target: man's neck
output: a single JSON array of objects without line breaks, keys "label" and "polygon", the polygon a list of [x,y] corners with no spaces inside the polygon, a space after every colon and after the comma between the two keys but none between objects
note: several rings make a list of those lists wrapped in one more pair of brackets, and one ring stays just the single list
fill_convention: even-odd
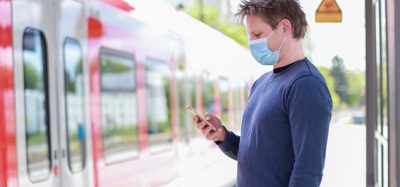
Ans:
[{"label": "man's neck", "polygon": [[300,60],[304,59],[305,57],[301,43],[300,39],[296,41],[293,41],[293,43],[288,45],[290,45],[290,46],[287,51],[282,54],[281,52],[281,56],[282,55],[280,59],[277,64],[274,65],[273,68],[279,68],[288,65],[297,61]]}]

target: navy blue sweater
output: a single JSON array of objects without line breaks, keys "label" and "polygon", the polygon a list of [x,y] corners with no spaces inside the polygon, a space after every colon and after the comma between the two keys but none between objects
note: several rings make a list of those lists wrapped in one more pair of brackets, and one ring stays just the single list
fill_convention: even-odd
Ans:
[{"label": "navy blue sweater", "polygon": [[316,187],[320,185],[323,172],[329,125],[331,117],[332,105],[331,97],[323,77],[315,66],[306,59],[295,62],[289,67],[283,71],[278,73],[270,72],[263,75],[253,85],[249,99],[244,112],[240,137],[229,131],[224,142],[219,145],[220,149],[228,156],[238,161],[237,176],[237,187]]}]

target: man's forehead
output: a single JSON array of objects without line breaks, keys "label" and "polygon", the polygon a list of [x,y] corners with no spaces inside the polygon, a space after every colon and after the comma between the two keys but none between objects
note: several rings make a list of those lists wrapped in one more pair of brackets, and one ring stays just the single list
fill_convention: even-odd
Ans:
[{"label": "man's forehead", "polygon": [[251,16],[246,19],[246,25],[249,31],[251,30],[262,29],[260,28],[265,29],[267,27],[272,27],[261,18],[257,16]]}]

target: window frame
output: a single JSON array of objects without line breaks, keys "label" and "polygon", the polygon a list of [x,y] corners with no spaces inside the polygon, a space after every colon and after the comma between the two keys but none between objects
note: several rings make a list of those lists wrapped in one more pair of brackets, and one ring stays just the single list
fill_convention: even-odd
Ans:
[{"label": "window frame", "polygon": [[[165,151],[172,150],[173,146],[174,137],[173,126],[173,114],[171,108],[172,108],[172,104],[171,99],[172,101],[171,86],[171,76],[173,72],[172,71],[167,61],[152,57],[146,57],[144,61],[144,72],[145,76],[144,79],[146,90],[148,93],[147,74],[148,73],[147,68],[150,60],[151,63],[156,63],[164,65],[168,68],[168,73],[164,76],[167,76],[168,80],[168,86],[167,84],[170,93],[168,98],[167,96],[167,101],[170,105],[167,111],[168,119],[171,123],[172,124],[168,127],[171,129],[170,137],[171,141],[166,142],[168,143],[160,144],[152,144],[150,140],[149,125],[149,112],[148,103],[149,97],[148,99],[148,94],[146,94],[146,117],[147,125],[146,123],[147,129],[147,142],[151,153],[154,154]],[[161,144],[161,149],[160,147]]]},{"label": "window frame", "polygon": [[[26,27],[23,32],[22,45],[22,54],[23,74],[24,112],[25,137],[25,144],[26,144],[25,148],[26,160],[27,164],[26,166],[27,170],[28,178],[31,182],[36,183],[42,182],[51,179],[53,161],[52,158],[51,123],[50,110],[50,104],[49,97],[50,95],[49,90],[48,67],[49,69],[48,62],[48,48],[46,38],[42,30],[30,27]],[[26,121],[27,123],[27,106],[26,97],[25,92],[26,94],[25,74],[26,70],[25,65],[25,52],[26,48],[25,41],[28,34],[33,34],[35,38],[38,35],[40,38],[41,45],[42,65],[43,70],[42,74],[43,81],[44,105],[44,110],[46,111],[46,115],[44,117],[46,130],[45,133],[47,142],[47,146],[48,152],[47,157],[49,164],[48,171],[46,177],[36,180],[32,178],[32,174],[29,166],[28,145],[29,147],[28,141],[27,126]]]},{"label": "window frame", "polygon": [[[74,174],[83,172],[86,168],[87,164],[87,154],[86,150],[87,146],[87,140],[86,131],[84,131],[85,135],[85,137],[84,141],[86,141],[84,145],[86,149],[83,149],[84,153],[81,152],[82,160],[81,159],[82,167],[79,171],[73,171],[72,166],[71,157],[70,144],[71,140],[69,136],[69,131],[68,108],[68,98],[67,94],[68,90],[67,91],[66,75],[65,71],[66,69],[66,65],[67,59],[66,54],[66,50],[67,43],[69,43],[75,45],[75,47],[79,47],[79,50],[81,55],[82,61],[83,59],[83,51],[82,46],[78,39],[73,38],[69,37],[64,38],[63,47],[63,74],[64,92],[65,96],[64,97],[64,104],[65,114],[64,112],[65,117],[66,137],[68,162],[68,166],[71,173],[75,173]],[[82,100],[82,104],[83,112],[82,117],[83,115],[83,122],[85,122],[85,89],[83,89]],[[82,63],[82,75],[84,78],[84,63]],[[83,78],[82,81],[82,87],[85,88],[85,82]]]},{"label": "window frame", "polygon": [[[103,114],[102,101],[103,103],[102,95],[103,91],[102,90],[103,85],[102,76],[102,67],[101,63],[103,55],[114,56],[112,57],[123,58],[128,59],[132,61],[132,69],[134,74],[135,84],[134,89],[129,92],[136,95],[134,99],[135,99],[136,103],[135,107],[137,111],[139,111],[139,107],[138,98],[138,74],[137,69],[138,65],[134,54],[127,52],[103,46],[101,46],[99,50],[98,56],[99,70],[99,111],[100,116],[101,139],[103,159],[106,165],[111,165],[126,162],[131,160],[135,160],[139,158],[140,148],[140,140],[139,136],[140,136],[139,112],[138,112],[136,117],[137,121],[136,122],[137,126],[133,128],[135,128],[137,132],[136,145],[135,149],[133,149],[136,153],[131,157],[126,157],[126,156],[122,159],[116,159],[118,160],[112,159],[111,161],[107,161],[105,145],[104,133],[102,116]],[[123,93],[127,93],[128,91],[123,91]],[[117,153],[117,154],[121,153],[122,152]]]}]

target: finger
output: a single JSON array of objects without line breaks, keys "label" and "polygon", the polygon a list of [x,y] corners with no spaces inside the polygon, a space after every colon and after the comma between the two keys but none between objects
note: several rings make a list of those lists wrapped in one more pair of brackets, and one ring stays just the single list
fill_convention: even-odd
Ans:
[{"label": "finger", "polygon": [[213,131],[209,133],[206,137],[208,140],[217,141],[219,136],[220,136],[221,131],[219,128],[217,131]]},{"label": "finger", "polygon": [[219,118],[212,114],[208,113],[206,113],[205,116],[205,120],[214,125],[214,127],[218,127],[220,126],[220,122]]},{"label": "finger", "polygon": [[201,130],[207,125],[206,121],[202,120],[204,121],[202,121],[198,123],[197,124],[197,128]]},{"label": "finger", "polygon": [[203,136],[207,137],[210,133],[212,131],[212,127],[211,127],[209,125],[205,126],[202,130]]},{"label": "finger", "polygon": [[199,117],[198,116],[194,116],[192,119],[192,122],[195,124],[199,123]]}]

